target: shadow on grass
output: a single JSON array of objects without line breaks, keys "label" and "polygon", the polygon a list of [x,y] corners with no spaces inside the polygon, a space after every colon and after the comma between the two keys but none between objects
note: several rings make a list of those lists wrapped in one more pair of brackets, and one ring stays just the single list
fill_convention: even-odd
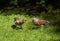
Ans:
[{"label": "shadow on grass", "polygon": [[41,28],[39,27],[35,27],[31,28],[27,28],[30,30],[37,30]]},{"label": "shadow on grass", "polygon": [[16,26],[14,25],[10,26],[14,29],[16,29]]},{"label": "shadow on grass", "polygon": [[45,30],[47,28],[48,28],[49,25],[42,25],[44,26],[38,25],[33,26],[35,27],[29,28],[27,29],[32,30],[42,30],[40,29]]},{"label": "shadow on grass", "polygon": [[20,28],[15,25],[10,26],[13,28],[11,29],[16,29],[17,30],[22,29],[22,27]]}]

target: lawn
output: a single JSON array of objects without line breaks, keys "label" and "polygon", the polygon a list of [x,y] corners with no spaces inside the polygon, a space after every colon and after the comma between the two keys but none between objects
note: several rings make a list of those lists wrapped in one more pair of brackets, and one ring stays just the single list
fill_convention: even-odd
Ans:
[{"label": "lawn", "polygon": [[4,15],[2,15],[7,13],[1,13],[0,16],[0,41],[60,41],[60,33],[56,31],[56,29],[57,27],[52,25],[48,25],[43,27],[44,28],[40,27],[39,29],[31,29],[29,28],[36,27],[29,22],[25,23],[24,23],[22,27],[24,28],[21,29],[16,30],[18,29],[14,29],[11,27],[14,23],[14,19],[13,21],[14,17],[16,17],[25,18],[29,20],[31,19],[31,17],[27,15],[18,14]]}]

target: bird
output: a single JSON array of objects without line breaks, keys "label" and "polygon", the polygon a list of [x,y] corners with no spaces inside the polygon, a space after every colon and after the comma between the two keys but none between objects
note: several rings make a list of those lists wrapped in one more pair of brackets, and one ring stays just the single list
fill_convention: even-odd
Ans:
[{"label": "bird", "polygon": [[26,19],[20,18],[16,18],[15,16],[14,21],[15,25],[17,26],[21,26],[22,29],[22,24],[26,22]]},{"label": "bird", "polygon": [[36,18],[32,18],[32,22],[37,25],[45,25],[51,23],[49,21],[42,19]]}]

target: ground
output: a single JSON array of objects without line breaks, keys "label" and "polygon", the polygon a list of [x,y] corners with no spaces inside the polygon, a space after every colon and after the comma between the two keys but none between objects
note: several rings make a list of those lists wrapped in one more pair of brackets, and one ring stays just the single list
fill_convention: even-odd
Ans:
[{"label": "ground", "polygon": [[0,41],[60,41],[60,33],[59,32],[55,32],[56,28],[55,30],[56,27],[52,25],[48,25],[42,28],[34,29],[28,29],[34,26],[28,23],[24,23],[22,27],[24,28],[22,29],[20,29],[16,30],[18,29],[14,29],[11,27],[14,23],[13,18],[15,17],[19,17],[28,19],[28,20],[32,18],[27,16],[29,15],[16,14],[7,15],[3,15],[1,12],[0,17]]}]

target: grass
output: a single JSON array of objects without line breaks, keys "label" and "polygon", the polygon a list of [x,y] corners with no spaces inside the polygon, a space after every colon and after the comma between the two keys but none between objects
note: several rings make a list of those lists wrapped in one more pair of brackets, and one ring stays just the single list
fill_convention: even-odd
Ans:
[{"label": "grass", "polygon": [[24,23],[22,27],[23,27],[23,29],[19,29],[17,30],[12,28],[11,26],[14,24],[13,19],[15,17],[19,17],[28,19],[28,20],[32,18],[27,15],[23,15],[17,14],[18,15],[14,14],[9,15],[3,16],[5,15],[0,14],[0,41],[60,41],[60,33],[56,33],[55,30],[56,26],[50,25],[45,26],[44,28],[34,29],[28,29],[36,26],[34,26],[34,25],[29,22],[28,23]]}]

